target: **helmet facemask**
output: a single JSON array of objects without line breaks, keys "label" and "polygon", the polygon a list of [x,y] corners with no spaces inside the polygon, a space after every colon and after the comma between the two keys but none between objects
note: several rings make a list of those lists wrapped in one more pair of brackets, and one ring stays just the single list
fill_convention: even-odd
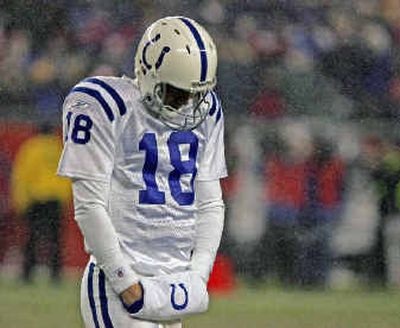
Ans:
[{"label": "helmet facemask", "polygon": [[143,98],[143,102],[151,114],[160,120],[169,127],[175,130],[190,130],[194,129],[204,121],[210,109],[210,102],[206,100],[207,91],[191,92],[177,88],[165,83],[160,83],[155,85],[152,96],[148,94]]}]

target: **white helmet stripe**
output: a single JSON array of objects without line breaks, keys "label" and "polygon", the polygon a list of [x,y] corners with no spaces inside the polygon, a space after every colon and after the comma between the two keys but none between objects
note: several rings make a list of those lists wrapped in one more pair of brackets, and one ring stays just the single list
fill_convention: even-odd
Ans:
[{"label": "white helmet stripe", "polygon": [[180,19],[185,23],[190,30],[194,37],[199,48],[200,52],[201,65],[200,80],[201,82],[205,82],[207,73],[208,65],[207,56],[204,43],[200,35],[200,34],[194,25],[187,18],[181,17]]}]

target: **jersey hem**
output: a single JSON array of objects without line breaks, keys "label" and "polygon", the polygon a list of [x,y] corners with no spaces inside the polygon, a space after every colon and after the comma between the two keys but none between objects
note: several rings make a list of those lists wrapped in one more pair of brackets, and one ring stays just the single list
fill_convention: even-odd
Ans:
[{"label": "jersey hem", "polygon": [[227,171],[223,173],[215,176],[197,176],[196,179],[198,181],[208,181],[219,180],[228,177]]}]

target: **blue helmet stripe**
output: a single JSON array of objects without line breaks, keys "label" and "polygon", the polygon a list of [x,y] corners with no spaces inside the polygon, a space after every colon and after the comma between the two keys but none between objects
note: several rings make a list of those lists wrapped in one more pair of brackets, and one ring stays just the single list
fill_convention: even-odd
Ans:
[{"label": "blue helmet stripe", "polygon": [[93,320],[95,327],[96,328],[100,328],[99,324],[96,311],[96,306],[93,293],[93,276],[95,265],[96,264],[90,263],[89,267],[88,278],[88,283],[87,287],[89,302],[92,314]]},{"label": "blue helmet stripe", "polygon": [[200,34],[194,25],[186,18],[181,17],[183,18],[180,18],[188,27],[192,33],[195,39],[200,51],[201,63],[201,70],[200,81],[202,82],[206,80],[208,65],[207,57],[204,43],[200,35]]},{"label": "blue helmet stripe", "polygon": [[124,102],[120,95],[117,93],[115,89],[105,82],[99,79],[95,78],[89,78],[82,81],[84,82],[88,82],[99,85],[103,88],[109,93],[116,103],[119,109],[120,114],[121,116],[125,114],[127,110]]},{"label": "blue helmet stripe", "polygon": [[84,93],[96,99],[101,105],[104,111],[108,118],[111,123],[114,119],[114,115],[111,108],[102,96],[100,92],[96,90],[84,87],[74,87],[71,91],[71,93],[75,92],[79,92]]}]

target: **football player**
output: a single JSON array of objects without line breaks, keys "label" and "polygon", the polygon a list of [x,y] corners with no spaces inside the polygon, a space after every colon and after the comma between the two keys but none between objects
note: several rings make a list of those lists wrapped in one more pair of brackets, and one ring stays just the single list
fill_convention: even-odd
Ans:
[{"label": "football player", "polygon": [[217,50],[211,37],[201,25],[186,17],[166,17],[155,22],[146,30],[139,44],[135,58],[135,80],[125,77],[92,77],[79,82],[66,97],[63,110],[64,149],[59,163],[58,174],[72,179],[73,187],[75,218],[83,234],[86,248],[91,255],[82,280],[81,297],[81,309],[86,328],[130,328],[181,327],[181,318],[188,314],[204,312],[208,305],[207,282],[221,238],[224,218],[224,207],[219,180],[227,175],[224,154],[224,118],[220,102],[213,89],[216,84]]}]

